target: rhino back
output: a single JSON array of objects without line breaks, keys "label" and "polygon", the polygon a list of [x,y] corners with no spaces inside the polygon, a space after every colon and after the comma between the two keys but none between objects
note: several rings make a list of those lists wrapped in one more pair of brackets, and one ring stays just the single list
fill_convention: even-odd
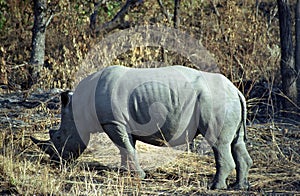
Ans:
[{"label": "rhino back", "polygon": [[151,69],[152,68],[136,69],[128,68],[120,66],[112,66],[104,69],[96,87],[96,109],[98,118],[101,125],[110,124],[119,124],[126,128],[126,132],[130,133],[140,140],[156,145],[161,143],[156,141],[166,141],[173,145],[178,145],[184,143],[187,139],[192,140],[197,133],[199,128],[204,132],[211,127],[211,129],[216,128],[221,124],[226,110],[224,106],[228,96],[226,95],[231,93],[230,97],[234,97],[234,87],[226,78],[219,74],[211,74],[180,66],[176,66]]}]

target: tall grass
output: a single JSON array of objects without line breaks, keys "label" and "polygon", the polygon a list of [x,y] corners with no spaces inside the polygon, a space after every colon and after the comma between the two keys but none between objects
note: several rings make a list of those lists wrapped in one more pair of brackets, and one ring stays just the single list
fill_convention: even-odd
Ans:
[{"label": "tall grass", "polygon": [[[13,108],[0,111],[1,117],[7,117],[9,112],[16,119],[23,120],[27,125],[21,126],[10,123],[1,126],[0,135],[0,193],[8,193],[25,195],[173,195],[209,193],[214,195],[221,192],[207,190],[207,186],[212,179],[215,171],[213,156],[198,156],[193,153],[177,155],[170,163],[146,171],[147,179],[141,181],[130,176],[130,172],[121,172],[116,165],[109,164],[101,165],[101,163],[108,163],[112,157],[106,156],[95,157],[91,152],[87,152],[76,162],[70,165],[58,166],[50,163],[48,158],[33,145],[29,139],[29,135],[36,134],[43,138],[46,130],[60,122],[56,115],[60,111],[51,111],[42,106],[35,109],[23,111]],[[267,81],[269,86],[275,86],[279,80],[279,32],[278,21],[276,17],[276,2],[267,0],[264,7],[255,7],[255,2],[251,0],[237,1],[214,1],[188,0],[182,1],[181,14],[181,24],[180,29],[188,32],[200,40],[203,44],[214,56],[222,72],[234,82],[238,84],[248,80],[253,81],[263,80]],[[104,37],[93,37],[89,31],[89,16],[93,8],[91,1],[53,1],[50,7],[54,9],[56,15],[47,30],[47,43],[45,65],[40,74],[40,80],[34,88],[24,92],[24,97],[39,88],[43,89],[56,88],[73,88],[74,75],[80,68],[81,61],[94,45],[100,42]],[[250,181],[253,186],[252,191],[248,194],[262,194],[274,191],[299,191],[299,165],[300,161],[299,142],[298,126],[277,125],[272,123],[249,128],[249,136],[252,143],[249,148],[251,155],[254,159],[254,165],[250,172]],[[0,66],[5,66],[10,84],[10,88],[20,89],[22,82],[26,80],[26,67],[30,54],[31,31],[33,16],[30,1],[22,1],[15,0],[6,2],[5,12],[0,16],[0,24],[6,15],[5,25],[0,30],[1,53]],[[161,48],[143,48],[139,47],[131,49],[128,53],[119,55],[113,63],[129,66],[134,66],[149,60],[162,61],[166,60],[171,64],[189,64],[188,60],[170,52],[162,52]],[[171,26],[172,22],[167,21],[160,13],[158,3],[154,0],[150,0],[131,11],[126,18],[133,25],[139,25],[155,23]],[[99,23],[107,22],[121,5],[117,0],[105,5],[108,9],[101,8],[99,16]],[[169,0],[164,2],[171,13],[173,1]],[[254,105],[263,101],[259,98],[248,102]],[[228,194],[244,194],[237,191],[227,191]],[[272,101],[267,95],[267,104],[272,105]],[[235,181],[232,174],[228,182]],[[155,152],[153,156],[165,156]],[[272,112],[277,113],[271,105]]]}]

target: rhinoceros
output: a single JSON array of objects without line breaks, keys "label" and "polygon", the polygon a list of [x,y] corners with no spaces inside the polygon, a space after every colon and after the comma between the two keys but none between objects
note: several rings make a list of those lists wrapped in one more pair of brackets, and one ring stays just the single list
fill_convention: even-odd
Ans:
[{"label": "rhinoceros", "polygon": [[145,173],[139,163],[135,146],[137,140],[157,146],[175,146],[191,142],[198,134],[202,134],[212,147],[214,153],[216,165],[216,174],[209,188],[214,189],[227,189],[226,179],[233,169],[236,168],[236,182],[231,186],[237,189],[246,189],[250,186],[247,179],[249,169],[252,165],[252,160],[246,148],[246,104],[244,96],[225,76],[217,73],[209,73],[181,66],[173,66],[157,68],[131,68],[120,66],[109,66],[85,78],[79,83],[74,92],[69,91],[61,93],[61,122],[59,130],[49,130],[50,140],[44,142],[31,136],[31,140],[55,160],[72,160],[78,158],[88,145],[91,133],[100,132],[105,132],[118,148],[121,156],[121,165],[130,169],[140,178],[145,178]]}]

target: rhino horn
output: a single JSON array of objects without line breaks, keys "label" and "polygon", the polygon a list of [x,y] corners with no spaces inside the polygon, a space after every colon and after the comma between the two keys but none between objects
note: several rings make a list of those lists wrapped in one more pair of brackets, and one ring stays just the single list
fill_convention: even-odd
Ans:
[{"label": "rhino horn", "polygon": [[43,151],[47,154],[51,156],[50,157],[54,156],[56,153],[56,149],[55,149],[53,144],[51,140],[47,140],[45,141],[39,140],[31,136],[30,137],[30,138],[32,141],[34,143]]}]

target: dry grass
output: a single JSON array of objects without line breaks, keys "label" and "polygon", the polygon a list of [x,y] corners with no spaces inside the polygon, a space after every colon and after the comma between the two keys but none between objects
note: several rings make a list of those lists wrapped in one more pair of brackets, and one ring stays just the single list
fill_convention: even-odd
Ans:
[{"label": "dry grass", "polygon": [[[129,174],[118,169],[119,159],[118,152],[104,136],[96,136],[88,149],[81,158],[70,166],[58,166],[50,164],[47,156],[42,154],[29,140],[29,136],[34,134],[42,138],[47,138],[47,129],[58,124],[57,111],[50,111],[43,105],[34,109],[22,110],[18,108],[4,109],[0,111],[0,117],[15,116],[0,126],[0,193],[27,195],[178,195],[218,194],[238,195],[245,194],[271,194],[275,192],[300,194],[300,146],[299,125],[281,124],[272,123],[249,127],[249,151],[255,162],[249,176],[252,186],[250,192],[230,191],[211,191],[206,188],[214,173],[214,161],[212,156],[199,156],[195,154],[167,149],[162,154],[160,149],[140,145],[142,165],[146,170],[147,179],[141,181],[133,178]],[[213,54],[222,72],[238,85],[247,80],[253,81],[264,80],[273,85],[279,84],[279,31],[275,2],[266,0],[263,8],[257,9],[253,0],[235,1],[215,1],[216,8],[208,1],[188,0],[182,2],[181,29],[200,39],[205,47]],[[37,89],[62,88],[73,88],[74,74],[78,71],[80,63],[91,48],[104,37],[95,38],[89,34],[89,15],[93,5],[87,1],[72,2],[59,0],[51,2],[57,13],[47,30],[46,66],[42,70],[40,80],[34,88],[24,92],[24,97]],[[0,65],[6,69],[10,87],[16,90],[20,89],[27,77],[27,63],[30,56],[30,43],[32,23],[32,12],[29,1],[14,1],[9,4],[5,28],[1,29],[0,38]],[[161,14],[155,0],[149,0],[128,14],[127,19],[134,25],[157,23],[168,26],[172,26]],[[113,63],[129,66],[134,66],[149,60],[160,61],[164,58],[160,48],[132,48],[128,53],[119,55]],[[106,5],[106,9],[100,10],[99,23],[103,23],[112,17],[119,7],[118,1],[111,1],[114,6]],[[189,60],[170,52],[166,53],[169,64],[182,64],[189,65]],[[173,4],[173,0],[164,2],[171,11]],[[19,124],[15,120],[21,120],[27,124]],[[231,183],[235,179],[232,174],[229,179]],[[258,104],[262,100],[258,98],[254,104]],[[214,9],[218,9],[219,17]]]},{"label": "dry grass", "polygon": [[[63,195],[67,194],[72,195],[184,195],[211,194],[218,194],[222,193],[235,195],[244,194],[264,194],[273,192],[290,193],[299,193],[300,174],[299,127],[272,123],[248,127],[250,141],[248,149],[254,161],[254,165],[251,169],[249,179],[252,185],[251,190],[247,192],[233,191],[211,191],[206,188],[212,178],[215,171],[214,166],[214,158],[210,155],[199,155],[179,150],[165,148],[161,149],[140,143],[138,145],[142,167],[146,170],[147,178],[141,181],[131,177],[130,173],[122,171],[118,168],[120,161],[117,149],[105,135],[93,135],[92,139],[87,150],[76,162],[67,166],[59,166],[50,164],[48,157],[40,152],[38,148],[29,141],[29,135],[35,134],[41,138],[47,138],[39,131],[58,123],[55,116],[44,115],[42,119],[31,118],[28,122],[31,126],[26,127],[6,126],[1,133],[0,144],[1,149],[0,162],[0,193],[12,193],[24,195],[40,194],[45,195]],[[45,107],[41,106],[31,111],[24,111],[29,115],[39,112],[48,112]],[[228,179],[228,183],[234,182],[234,171]]]},{"label": "dry grass", "polygon": [[299,131],[299,127],[292,127],[271,123],[258,126],[259,127],[250,127],[249,129],[251,141],[251,146],[249,150],[256,163],[251,170],[252,174],[249,179],[256,179],[252,186],[259,190],[260,189],[267,189],[280,191],[285,190],[290,191],[299,190],[300,176],[299,163],[300,165],[299,137],[300,139]]}]

